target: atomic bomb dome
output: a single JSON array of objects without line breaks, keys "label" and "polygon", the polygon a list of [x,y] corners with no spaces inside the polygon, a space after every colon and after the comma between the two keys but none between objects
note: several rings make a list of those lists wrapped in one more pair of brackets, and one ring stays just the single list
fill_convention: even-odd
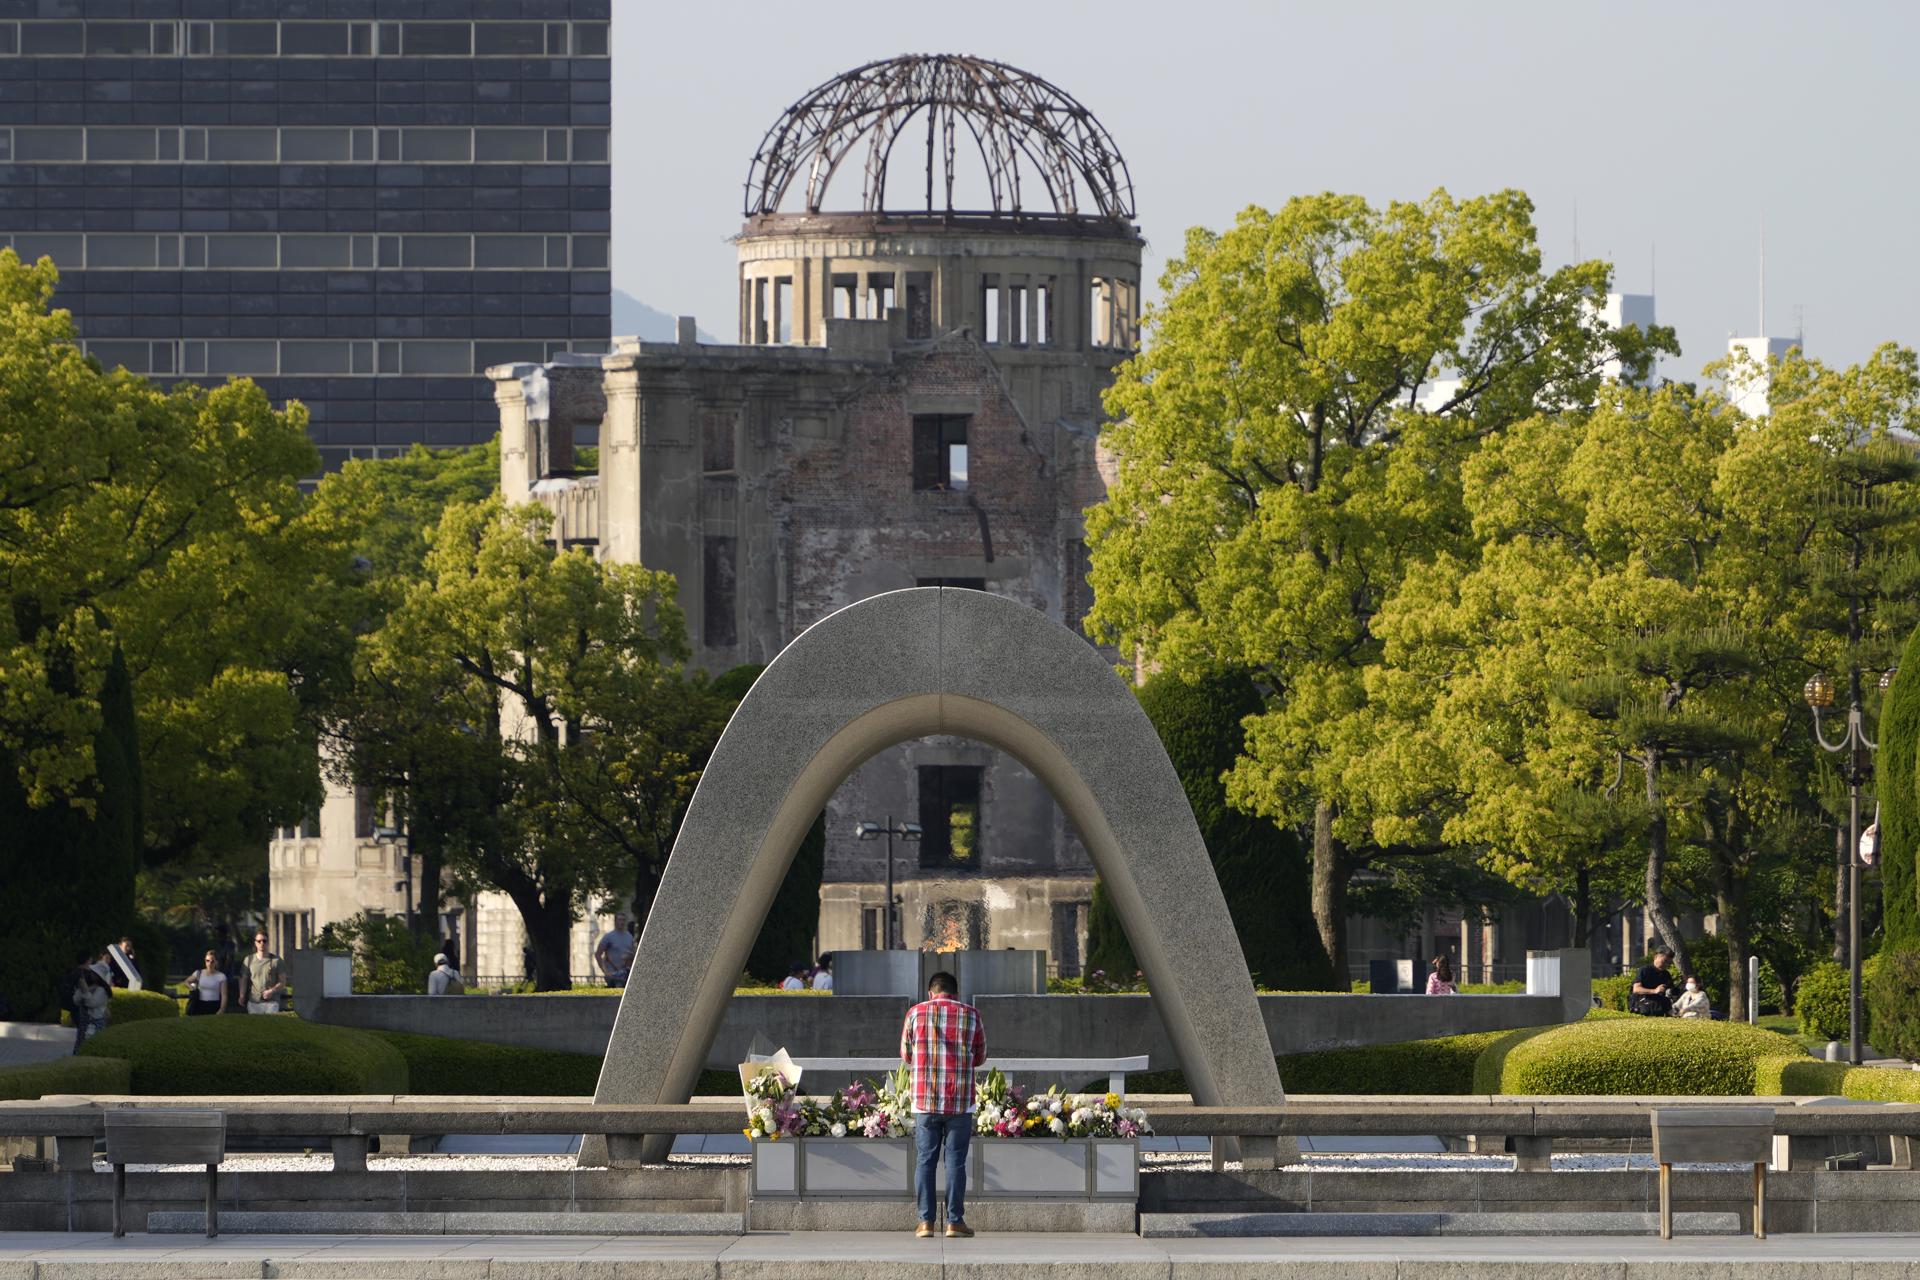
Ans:
[{"label": "atomic bomb dome", "polygon": [[965,328],[991,346],[1131,349],[1137,317],[1140,243],[1131,177],[1116,142],[1089,109],[1063,90],[1034,74],[977,56],[913,54],[867,64],[830,79],[789,106],[766,132],[751,162],[745,188],[745,224],[738,237],[741,290],[740,335],[742,343],[821,345],[827,319],[883,320],[897,307],[913,340]]}]

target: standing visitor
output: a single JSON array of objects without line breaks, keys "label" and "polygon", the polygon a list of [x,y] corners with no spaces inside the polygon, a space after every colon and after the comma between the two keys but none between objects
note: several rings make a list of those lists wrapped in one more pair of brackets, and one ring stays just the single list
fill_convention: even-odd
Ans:
[{"label": "standing visitor", "polygon": [[1427,995],[1456,994],[1457,990],[1454,980],[1449,957],[1444,954],[1435,956],[1431,963],[1431,970],[1426,989]]},{"label": "standing visitor", "polygon": [[82,950],[75,954],[75,965],[63,982],[62,1005],[70,1013],[75,1030],[74,1053],[93,1034],[105,1025],[106,1009],[111,997],[111,990],[106,981],[93,966],[88,951]]},{"label": "standing visitor", "polygon": [[1628,1011],[1646,1016],[1668,1016],[1672,1011],[1673,990],[1668,968],[1673,958],[1673,950],[1663,945],[1657,949],[1650,963],[1641,967],[1631,988]]},{"label": "standing visitor", "polygon": [[435,967],[429,977],[427,993],[431,996],[454,995],[463,995],[465,989],[460,974],[454,969],[446,953],[439,953],[434,958]]},{"label": "standing visitor", "polygon": [[593,958],[602,971],[606,984],[614,988],[623,988],[628,978],[635,949],[634,937],[628,928],[628,916],[624,912],[616,913],[614,928],[601,938],[595,950]]},{"label": "standing visitor", "polygon": [[219,969],[216,950],[210,949],[204,953],[203,967],[190,978],[188,985],[189,1002],[187,1012],[189,1016],[202,1016],[227,1012],[231,1006],[228,976]]},{"label": "standing visitor", "polygon": [[833,953],[824,953],[819,958],[818,966],[811,980],[811,989],[821,991],[832,991],[834,984],[832,969]]},{"label": "standing visitor", "polygon": [[254,936],[254,952],[246,958],[247,986],[246,1011],[251,1014],[283,1012],[286,989],[284,968],[280,957],[268,949],[268,934],[263,930],[256,930]]},{"label": "standing visitor", "polygon": [[983,1023],[978,1009],[957,999],[957,980],[945,971],[934,974],[929,983],[928,998],[908,1011],[901,1036],[901,1057],[910,1069],[916,1150],[915,1191],[919,1217],[916,1238],[932,1237],[937,1168],[944,1146],[947,1181],[946,1237],[963,1238],[975,1235],[964,1219],[967,1158],[971,1140],[975,1105],[974,1070],[985,1062],[986,1050]]}]

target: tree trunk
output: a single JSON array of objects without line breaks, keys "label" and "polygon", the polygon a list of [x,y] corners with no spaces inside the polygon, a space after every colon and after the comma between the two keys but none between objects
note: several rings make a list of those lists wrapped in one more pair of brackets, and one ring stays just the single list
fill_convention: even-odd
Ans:
[{"label": "tree trunk", "polygon": [[1729,1020],[1745,1021],[1748,1004],[1746,977],[1746,958],[1750,943],[1748,925],[1745,917],[1744,888],[1739,882],[1725,850],[1713,849],[1710,858],[1719,934],[1727,950],[1729,980],[1724,1005]]},{"label": "tree trunk", "polygon": [[410,850],[419,857],[419,877],[416,887],[417,904],[414,932],[416,937],[431,936],[437,942],[440,938],[440,917],[442,909],[442,877],[445,860],[443,841],[430,834],[425,840],[409,833]]},{"label": "tree trunk", "polygon": [[1346,951],[1346,870],[1331,829],[1331,805],[1319,801],[1315,806],[1312,857],[1312,909],[1322,945],[1329,959],[1337,990],[1348,990],[1351,983]]},{"label": "tree trunk", "polygon": [[1642,755],[1648,813],[1648,854],[1645,882],[1646,909],[1662,941],[1673,950],[1676,967],[1683,973],[1691,971],[1690,957],[1664,893],[1664,872],[1668,851],[1668,821],[1659,783],[1660,754],[1657,748],[1648,747]]},{"label": "tree trunk", "polygon": [[534,986],[537,991],[569,990],[571,986],[570,953],[570,933],[574,919],[571,907],[571,894],[565,888],[548,884],[544,889],[535,879],[516,867],[503,867],[496,864],[493,868],[492,882],[509,895],[520,915],[535,962]]},{"label": "tree trunk", "polygon": [[1574,923],[1572,943],[1575,948],[1586,948],[1590,946],[1592,913],[1591,898],[1591,872],[1583,868],[1576,872],[1574,911]]}]

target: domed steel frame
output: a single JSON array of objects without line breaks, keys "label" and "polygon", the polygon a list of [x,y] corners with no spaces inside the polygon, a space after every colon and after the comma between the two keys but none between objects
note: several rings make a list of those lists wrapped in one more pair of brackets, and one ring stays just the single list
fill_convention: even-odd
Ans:
[{"label": "domed steel frame", "polygon": [[[1037,76],[999,62],[962,55],[907,55],[870,63],[835,77],[796,101],[766,133],[749,169],[744,211],[749,219],[777,214],[792,185],[804,174],[805,213],[819,215],[826,191],[842,162],[865,139],[867,144],[861,211],[1027,218],[1048,215],[1022,206],[1021,170],[1030,165],[1045,188],[1053,217],[1094,217],[1129,222],[1135,217],[1130,173],[1112,137],[1088,109],[1064,91]],[[888,210],[886,202],[887,168],[895,146],[916,114],[927,115],[925,210]],[[992,209],[965,212],[952,207],[958,126],[965,128],[982,157]],[[1080,187],[1094,208],[1082,213]],[[944,186],[944,206],[936,204],[936,186]]]}]

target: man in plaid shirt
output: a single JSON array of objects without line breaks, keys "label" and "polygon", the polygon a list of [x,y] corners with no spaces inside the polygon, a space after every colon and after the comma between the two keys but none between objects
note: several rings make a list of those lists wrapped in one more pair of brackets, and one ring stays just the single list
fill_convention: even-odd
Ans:
[{"label": "man in plaid shirt", "polygon": [[910,1067],[917,1156],[915,1187],[920,1221],[915,1236],[926,1238],[934,1235],[935,1171],[944,1145],[947,1177],[946,1236],[971,1237],[975,1233],[964,1221],[966,1167],[975,1110],[973,1070],[986,1061],[984,1029],[978,1009],[957,999],[957,980],[944,970],[931,977],[927,1000],[914,1006],[907,1014],[901,1037],[901,1058]]}]

